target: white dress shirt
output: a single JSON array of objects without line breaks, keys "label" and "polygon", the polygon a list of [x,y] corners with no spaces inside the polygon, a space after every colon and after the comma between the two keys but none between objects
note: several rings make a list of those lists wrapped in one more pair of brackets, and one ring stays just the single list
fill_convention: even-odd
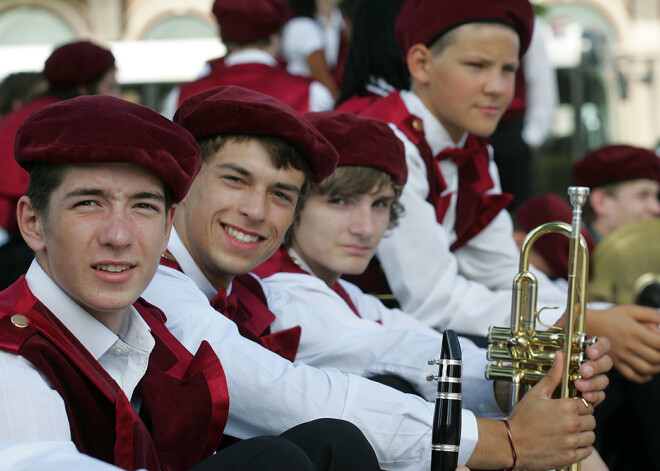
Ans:
[{"label": "white dress shirt", "polygon": [[[277,317],[270,329],[275,332],[301,325],[302,332],[296,360],[318,367],[335,367],[342,371],[367,377],[379,374],[391,374],[401,377],[413,385],[428,401],[435,401],[438,384],[425,379],[428,374],[437,374],[437,366],[428,366],[427,360],[439,357],[442,335],[437,331],[430,328],[398,309],[389,309],[373,296],[365,294],[356,285],[340,279],[339,283],[347,293],[360,315],[356,315],[342,297],[319,278],[309,274],[310,269],[292,249],[291,254],[308,273],[276,273],[262,280],[270,309]],[[467,339],[460,338],[462,350],[462,372],[463,406],[481,416],[503,416],[494,398],[492,383],[484,379],[487,362],[486,352]]]},{"label": "white dress shirt", "polygon": [[[152,282],[143,295],[147,301],[162,308],[167,316],[167,327],[190,351],[195,351],[203,340],[209,341],[221,360],[227,380],[230,397],[230,407],[226,433],[243,439],[255,436],[278,434],[300,423],[321,417],[332,417],[348,420],[360,428],[373,446],[382,467],[389,470],[422,470],[430,467],[430,447],[434,404],[355,375],[346,374],[334,369],[318,369],[298,362],[292,363],[240,335],[234,323],[217,312],[209,303],[209,296],[200,290],[191,278],[175,270],[161,266]],[[465,463],[474,450],[478,437],[476,418],[470,411],[464,410],[462,415],[463,429],[459,462]],[[181,257],[177,253],[178,235],[173,231],[168,248],[181,264]]]},{"label": "white dress shirt", "polygon": [[[28,285],[33,294],[67,327],[119,385],[135,407],[139,409],[140,400],[133,392],[146,371],[149,355],[155,344],[148,325],[131,306],[117,336],[85,311],[77,304],[50,278],[35,260],[30,267],[26,275]],[[28,459],[31,446],[36,450],[43,449],[42,441],[56,442],[65,447],[75,447],[71,441],[70,428],[63,399],[56,390],[52,389],[45,377],[24,357],[0,350],[0,436],[10,440],[32,442],[20,448]]]},{"label": "white dress shirt", "polygon": [[[228,67],[249,63],[254,63],[267,65],[271,67],[277,67],[279,62],[270,54],[263,50],[256,49],[243,49],[230,54],[225,57],[225,65]],[[333,109],[335,104],[334,98],[329,90],[318,81],[311,81],[309,89],[309,108],[310,112],[319,112]],[[161,113],[167,118],[172,119],[178,107],[180,88],[177,86],[171,90],[164,101]],[[210,73],[211,69],[207,64],[200,74],[198,78],[204,77]]]},{"label": "white dress shirt", "polygon": [[[400,200],[405,209],[397,227],[381,241],[377,254],[392,290],[405,312],[413,315],[425,324],[440,330],[453,329],[460,333],[486,336],[490,325],[509,326],[510,318],[512,281],[518,271],[519,253],[512,236],[513,228],[511,219],[506,210],[502,210],[488,226],[458,250],[451,252],[450,247],[455,240],[456,201],[458,184],[458,170],[451,158],[439,162],[439,167],[448,187],[442,195],[451,194],[450,204],[442,224],[438,224],[434,207],[426,201],[429,191],[426,168],[418,149],[396,126],[390,125],[404,144],[409,175]],[[410,113],[422,119],[426,139],[434,155],[448,147],[462,147],[467,135],[455,144],[440,123],[415,94],[407,91],[401,91],[401,96]],[[544,322],[551,324],[562,314],[566,299],[566,293],[552,284],[551,280],[537,270],[533,269],[539,280],[539,307],[547,305],[559,306],[559,310],[542,315]],[[493,193],[501,191],[497,169],[491,155],[490,173],[494,183]]]},{"label": "white dress shirt", "polygon": [[29,442],[19,442],[0,436],[0,471],[120,471],[120,468],[80,453],[72,442],[49,441]]}]

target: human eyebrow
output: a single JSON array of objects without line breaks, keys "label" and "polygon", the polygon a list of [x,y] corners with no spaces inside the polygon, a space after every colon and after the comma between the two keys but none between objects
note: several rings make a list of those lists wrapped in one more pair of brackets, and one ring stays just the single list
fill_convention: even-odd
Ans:
[{"label": "human eyebrow", "polygon": [[298,187],[294,185],[279,182],[274,185],[275,189],[276,188],[286,191],[292,192],[298,195],[301,193],[301,189]]},{"label": "human eyebrow", "polygon": [[158,201],[159,202],[164,202],[165,198],[163,194],[144,191],[145,192],[140,192],[133,195],[134,200],[135,199],[153,199]]},{"label": "human eyebrow", "polygon": [[106,195],[104,191],[100,189],[86,188],[80,188],[67,193],[63,198],[68,199],[83,196],[101,196]]},{"label": "human eyebrow", "polygon": [[221,163],[216,166],[216,168],[221,169],[227,169],[232,170],[242,175],[247,177],[252,176],[250,172],[244,168],[238,165],[231,163]]}]

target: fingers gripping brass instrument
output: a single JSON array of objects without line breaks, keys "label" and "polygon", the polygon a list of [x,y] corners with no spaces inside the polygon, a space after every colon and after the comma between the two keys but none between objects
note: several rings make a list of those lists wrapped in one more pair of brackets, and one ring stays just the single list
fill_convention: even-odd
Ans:
[{"label": "fingers gripping brass instrument", "polygon": [[[529,232],[522,244],[519,271],[514,279],[511,318],[511,328],[491,327],[489,335],[488,360],[494,362],[487,367],[486,374],[487,379],[511,381],[511,409],[533,385],[541,379],[552,365],[556,351],[563,348],[564,358],[561,398],[578,397],[573,383],[579,376],[578,370],[584,359],[585,349],[597,339],[587,339],[585,332],[586,308],[586,287],[588,276],[588,249],[581,232],[581,209],[589,193],[589,187],[569,187],[568,192],[573,210],[572,224],[557,222],[546,223]],[[546,326],[539,321],[539,314],[544,308],[537,311],[537,278],[529,271],[530,253],[536,240],[548,233],[561,233],[570,238],[569,249],[568,295],[567,303],[566,324],[564,331],[553,326]],[[536,331],[537,321],[549,330]],[[579,470],[581,464],[576,463],[568,469]]]},{"label": "fingers gripping brass instrument", "polygon": [[457,465],[461,432],[462,410],[462,354],[460,344],[456,332],[452,330],[446,330],[443,335],[440,360],[432,359],[427,363],[439,365],[438,376],[431,375],[426,378],[430,381],[437,380],[438,384],[433,423],[432,440],[431,471],[454,471]]}]

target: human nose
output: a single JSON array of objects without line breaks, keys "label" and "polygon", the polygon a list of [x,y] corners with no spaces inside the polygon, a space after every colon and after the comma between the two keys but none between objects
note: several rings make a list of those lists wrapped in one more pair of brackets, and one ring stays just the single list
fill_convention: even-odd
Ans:
[{"label": "human nose", "polygon": [[368,208],[357,207],[351,212],[350,229],[352,233],[361,237],[366,238],[373,236],[375,228],[374,218],[370,207]]},{"label": "human nose", "polygon": [[252,220],[259,221],[265,219],[267,204],[266,200],[267,196],[265,190],[255,189],[244,193],[239,204],[239,212]]},{"label": "human nose", "polygon": [[485,84],[484,85],[484,89],[486,93],[500,95],[506,93],[508,87],[513,87],[513,82],[511,78],[506,74],[500,71],[493,70],[487,75]]},{"label": "human nose", "polygon": [[125,247],[133,243],[134,237],[134,233],[131,221],[128,215],[120,210],[112,209],[105,219],[100,235],[100,241],[102,245],[108,245],[117,248]]}]

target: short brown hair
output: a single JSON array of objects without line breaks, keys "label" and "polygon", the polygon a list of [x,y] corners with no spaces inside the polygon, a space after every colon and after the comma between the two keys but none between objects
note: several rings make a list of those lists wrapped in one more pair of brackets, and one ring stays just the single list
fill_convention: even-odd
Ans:
[{"label": "short brown hair", "polygon": [[[394,180],[388,173],[370,167],[346,165],[338,167],[333,174],[310,190],[310,194],[327,195],[362,195],[370,193],[374,190],[379,191],[390,185],[394,192],[395,199],[390,209],[390,218],[388,230],[396,228],[399,218],[405,210],[399,200],[403,186]],[[292,232],[295,227],[296,221],[287,232],[284,243],[288,247],[291,243]],[[305,207],[303,201],[298,211]]]},{"label": "short brown hair", "polygon": [[228,142],[245,143],[253,140],[262,144],[271,156],[271,161],[275,168],[280,169],[285,169],[292,168],[303,172],[305,177],[298,201],[297,212],[301,207],[302,202],[310,186],[313,176],[311,168],[307,160],[287,139],[277,136],[269,136],[238,134],[232,134],[230,135],[218,135],[197,140],[201,150],[201,157],[203,162],[207,162],[210,157],[216,153]]},{"label": "short brown hair", "polygon": [[[48,211],[51,194],[60,186],[67,172],[70,168],[71,164],[56,162],[35,162],[31,164],[29,172],[29,184],[25,195],[30,198],[31,204],[35,212],[43,217],[46,222],[48,221]],[[172,207],[174,195],[171,189],[163,183],[165,208],[167,212]]]}]

